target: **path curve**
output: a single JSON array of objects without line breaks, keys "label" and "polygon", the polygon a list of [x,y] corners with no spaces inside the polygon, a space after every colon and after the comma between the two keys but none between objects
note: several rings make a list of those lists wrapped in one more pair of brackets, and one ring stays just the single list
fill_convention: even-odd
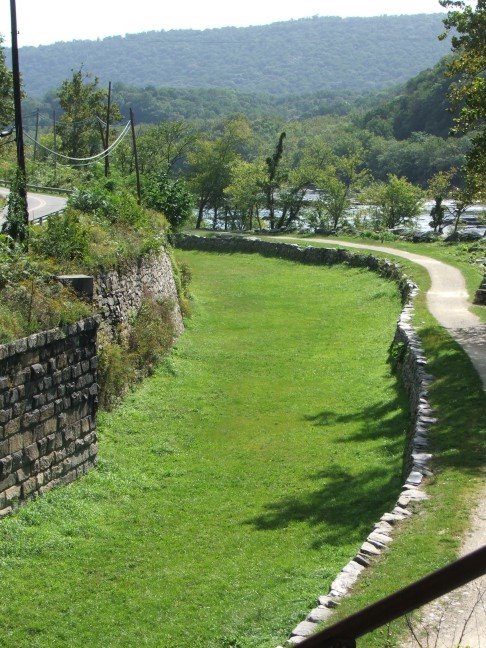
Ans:
[{"label": "path curve", "polygon": [[[463,275],[458,269],[448,264],[426,256],[389,247],[356,243],[333,239],[319,238],[308,239],[306,240],[353,248],[380,252],[405,258],[425,268],[429,273],[431,280],[431,287],[426,295],[427,305],[431,313],[438,321],[464,349],[470,358],[482,380],[484,388],[486,389],[486,324],[482,323],[479,317],[469,311],[470,304]],[[290,237],[276,237],[288,241]]]},{"label": "path curve", "polygon": [[[426,296],[428,309],[437,320],[463,348],[470,358],[482,380],[484,389],[486,390],[486,327],[477,316],[469,311],[470,304],[464,278],[461,272],[452,266],[429,257],[389,247],[355,243],[333,239],[315,238],[307,240],[352,248],[375,251],[405,258],[425,268],[429,273],[431,280],[431,286]],[[486,648],[486,576],[457,590],[424,608],[422,618],[423,632],[427,633],[427,645],[433,645],[439,648],[449,648],[458,644],[470,648]],[[486,544],[486,488],[483,488],[479,503],[472,513],[471,526],[465,535],[460,553],[463,555]],[[410,639],[402,648],[416,648],[419,644]],[[277,237],[287,241],[289,237]]]}]

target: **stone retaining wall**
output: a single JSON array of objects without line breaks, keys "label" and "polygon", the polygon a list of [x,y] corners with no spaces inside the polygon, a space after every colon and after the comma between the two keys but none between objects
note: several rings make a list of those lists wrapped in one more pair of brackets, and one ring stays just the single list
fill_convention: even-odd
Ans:
[{"label": "stone retaining wall", "polygon": [[67,484],[83,474],[96,463],[97,446],[95,414],[98,400],[96,340],[99,318],[91,317],[69,326],[35,334],[6,345],[0,345],[0,518],[9,513],[21,502],[39,496],[58,484]]},{"label": "stone retaining wall", "polygon": [[412,327],[413,301],[418,291],[417,286],[404,275],[399,265],[372,255],[357,253],[342,249],[303,247],[294,244],[276,243],[259,239],[230,236],[206,237],[179,235],[174,242],[176,246],[185,249],[231,253],[237,252],[258,253],[267,256],[320,265],[345,263],[351,266],[366,267],[396,281],[400,288],[404,306],[398,322],[391,349],[394,356],[396,369],[409,395],[411,423],[404,460],[404,484],[395,506],[390,512],[384,512],[376,522],[356,554],[335,577],[328,592],[318,597],[317,606],[295,627],[285,645],[290,646],[298,645],[317,630],[320,624],[328,620],[343,597],[347,596],[363,571],[384,552],[388,551],[396,525],[414,514],[416,503],[428,498],[423,488],[425,478],[431,475],[429,464],[431,456],[427,451],[428,429],[437,422],[428,402],[428,391],[433,378],[426,372],[426,359],[418,336]]},{"label": "stone retaining wall", "polygon": [[157,253],[149,254],[138,260],[119,268],[99,273],[95,278],[93,299],[97,310],[102,316],[100,328],[105,331],[111,339],[116,339],[118,325],[128,323],[132,314],[140,308],[144,292],[150,292],[154,297],[169,300],[173,305],[172,319],[174,323],[176,335],[182,334],[183,328],[182,316],[179,305],[177,291],[169,256],[164,249]]},{"label": "stone retaining wall", "polygon": [[116,340],[118,325],[128,323],[132,314],[139,309],[145,292],[149,291],[154,297],[170,300],[173,305],[173,319],[176,336],[184,330],[170,258],[164,249],[118,269],[101,273],[95,278],[93,300],[100,315],[85,319],[73,325],[42,332],[0,347],[0,517],[4,516],[24,501],[37,497],[58,484],[67,484],[83,474],[96,463],[96,415],[98,400],[96,341],[98,326],[111,338]]},{"label": "stone retaining wall", "polygon": [[474,303],[480,305],[485,305],[486,307],[486,273],[483,278],[482,282],[479,288],[476,292],[474,300]]}]

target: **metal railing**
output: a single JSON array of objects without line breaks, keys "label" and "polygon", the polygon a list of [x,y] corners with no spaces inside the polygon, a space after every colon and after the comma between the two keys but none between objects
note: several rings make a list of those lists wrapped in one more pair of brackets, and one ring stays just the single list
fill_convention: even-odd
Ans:
[{"label": "metal railing", "polygon": [[[73,189],[69,189],[56,187],[48,187],[37,185],[27,184],[27,189],[41,192],[70,195],[75,191]],[[10,187],[12,181],[0,179],[0,186]]]},{"label": "metal railing", "polygon": [[30,219],[29,218],[29,223],[31,223],[37,225],[41,225],[51,217],[53,216],[57,216],[61,215],[65,212],[65,208],[43,215],[34,217]]},{"label": "metal railing", "polygon": [[340,621],[322,631],[307,638],[299,644],[303,648],[355,648],[357,639],[390,622],[486,574],[486,545],[481,548],[426,576],[410,585]]}]

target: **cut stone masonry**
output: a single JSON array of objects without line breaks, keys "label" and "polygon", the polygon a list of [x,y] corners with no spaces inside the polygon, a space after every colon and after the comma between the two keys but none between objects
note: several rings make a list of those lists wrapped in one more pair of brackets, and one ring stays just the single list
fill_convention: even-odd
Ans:
[{"label": "cut stone masonry", "polygon": [[[69,483],[86,472],[96,464],[97,445],[96,428],[96,415],[98,399],[96,340],[98,327],[102,327],[111,339],[115,337],[119,324],[128,323],[132,314],[139,309],[145,292],[149,291],[154,297],[169,300],[173,305],[173,319],[177,336],[183,331],[183,325],[170,258],[164,249],[117,269],[101,273],[93,280],[89,277],[84,277],[100,316],[87,318],[72,325],[38,333],[5,345],[0,345],[0,518],[10,513],[21,503],[41,495],[57,485]],[[66,283],[72,283],[74,277],[62,277]]]},{"label": "cut stone masonry", "polygon": [[83,474],[96,463],[97,445],[95,416],[98,398],[96,344],[96,333],[99,322],[98,318],[90,317],[72,325],[35,334],[12,343],[0,346],[0,517],[7,515],[21,502],[37,497],[59,484],[67,484]]}]

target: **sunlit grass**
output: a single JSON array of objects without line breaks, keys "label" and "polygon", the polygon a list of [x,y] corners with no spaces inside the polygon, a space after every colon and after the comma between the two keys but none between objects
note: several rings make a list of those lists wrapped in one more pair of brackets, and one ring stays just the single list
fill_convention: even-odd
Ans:
[{"label": "sunlit grass", "polygon": [[193,268],[194,317],[166,363],[113,413],[100,418],[100,467],[81,481],[47,495],[0,523],[0,568],[2,581],[0,646],[63,648],[67,646],[274,648],[315,603],[316,595],[325,593],[336,572],[354,555],[373,522],[394,503],[399,490],[404,437],[407,426],[406,402],[386,361],[400,306],[396,286],[363,269],[311,267],[252,255],[221,255],[190,252],[177,254]]}]

